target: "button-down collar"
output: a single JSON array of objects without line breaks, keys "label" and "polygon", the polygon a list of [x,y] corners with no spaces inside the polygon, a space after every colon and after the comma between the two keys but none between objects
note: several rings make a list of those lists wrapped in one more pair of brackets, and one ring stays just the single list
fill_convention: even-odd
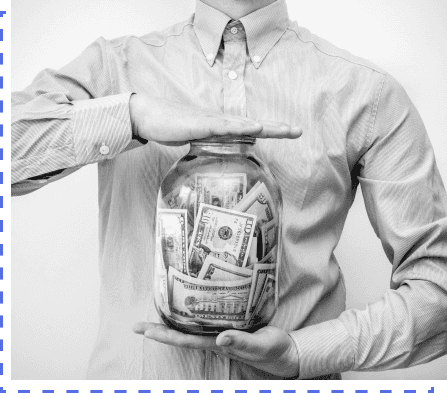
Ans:
[{"label": "button-down collar", "polygon": [[[247,38],[247,44],[250,57],[255,67],[258,68],[268,53],[284,33],[290,23],[285,0],[279,0],[269,5],[240,18],[246,32]],[[220,45],[223,32],[231,18],[215,8],[211,7],[199,0],[196,0],[196,10],[194,18],[194,27],[205,57],[209,65],[213,65]]]}]

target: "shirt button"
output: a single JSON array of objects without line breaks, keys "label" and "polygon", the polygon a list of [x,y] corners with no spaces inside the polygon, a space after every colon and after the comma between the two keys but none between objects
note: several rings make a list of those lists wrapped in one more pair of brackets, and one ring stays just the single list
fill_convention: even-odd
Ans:
[{"label": "shirt button", "polygon": [[236,34],[238,33],[238,29],[236,27],[232,27],[230,31],[231,31],[231,33],[235,35]]},{"label": "shirt button", "polygon": [[228,76],[230,79],[235,80],[237,77],[237,73],[233,71],[229,71]]},{"label": "shirt button", "polygon": [[206,56],[206,57],[208,60],[212,60],[214,56],[213,57],[213,53],[208,53]]},{"label": "shirt button", "polygon": [[101,155],[106,155],[108,154],[110,150],[108,146],[104,144],[100,147],[100,149],[99,150]]},{"label": "shirt button", "polygon": [[259,63],[261,59],[260,60],[260,56],[256,55],[253,57],[253,61],[257,63]]}]

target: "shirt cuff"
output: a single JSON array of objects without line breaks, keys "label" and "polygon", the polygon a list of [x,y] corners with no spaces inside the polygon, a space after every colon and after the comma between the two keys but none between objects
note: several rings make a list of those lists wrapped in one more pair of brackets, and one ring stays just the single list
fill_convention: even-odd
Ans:
[{"label": "shirt cuff", "polygon": [[73,105],[72,122],[73,142],[75,155],[76,165],[83,165],[100,161],[107,159],[111,159],[125,149],[132,139],[132,129],[130,117],[129,102],[132,93],[121,94],[80,101],[75,101]]},{"label": "shirt cuff", "polygon": [[297,331],[289,332],[297,347],[299,358],[299,379],[306,379],[334,373],[338,373],[348,371],[354,366],[354,350],[353,343],[348,331],[340,320],[336,319],[306,327]]}]

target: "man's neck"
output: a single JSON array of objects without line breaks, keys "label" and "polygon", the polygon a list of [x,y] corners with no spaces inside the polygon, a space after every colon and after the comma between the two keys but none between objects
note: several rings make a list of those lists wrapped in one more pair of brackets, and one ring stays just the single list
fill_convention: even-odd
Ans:
[{"label": "man's neck", "polygon": [[224,13],[230,17],[234,20],[237,20],[255,11],[275,2],[277,0],[200,0],[204,3]]}]

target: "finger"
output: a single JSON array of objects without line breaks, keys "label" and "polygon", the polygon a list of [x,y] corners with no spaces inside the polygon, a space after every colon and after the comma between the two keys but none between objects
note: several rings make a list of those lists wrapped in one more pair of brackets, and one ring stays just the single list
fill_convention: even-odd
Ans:
[{"label": "finger", "polygon": [[238,361],[243,362],[247,364],[252,365],[256,367],[256,363],[255,361],[251,361],[246,358],[241,357],[235,354],[229,349],[225,347],[219,347],[219,349],[212,351],[219,355]]},{"label": "finger", "polygon": [[139,323],[133,326],[137,329],[137,334],[144,330],[143,334],[147,338],[166,344],[180,347],[205,350],[212,350],[216,349],[215,337],[198,336],[184,333],[171,329],[162,324],[148,323]]},{"label": "finger", "polygon": [[192,133],[200,133],[200,136],[195,139],[217,136],[243,136],[241,135],[256,136],[262,132],[263,127],[259,122],[246,118],[227,116],[223,116],[209,115],[196,119],[196,123],[193,127]]},{"label": "finger", "polygon": [[216,344],[220,347],[225,349],[227,353],[233,356],[236,356],[246,361],[255,361],[262,360],[266,351],[266,347],[270,344],[261,336],[255,333],[248,333],[235,330],[229,330],[220,334],[216,339]]},{"label": "finger", "polygon": [[143,335],[145,331],[146,331],[149,324],[145,322],[137,322],[139,323],[135,323],[132,328],[134,333]]},{"label": "finger", "polygon": [[257,138],[270,138],[285,139],[283,138],[294,139],[299,138],[302,134],[302,129],[297,126],[291,126],[285,123],[270,121],[266,120],[259,121],[263,127],[263,130],[257,136]]}]

